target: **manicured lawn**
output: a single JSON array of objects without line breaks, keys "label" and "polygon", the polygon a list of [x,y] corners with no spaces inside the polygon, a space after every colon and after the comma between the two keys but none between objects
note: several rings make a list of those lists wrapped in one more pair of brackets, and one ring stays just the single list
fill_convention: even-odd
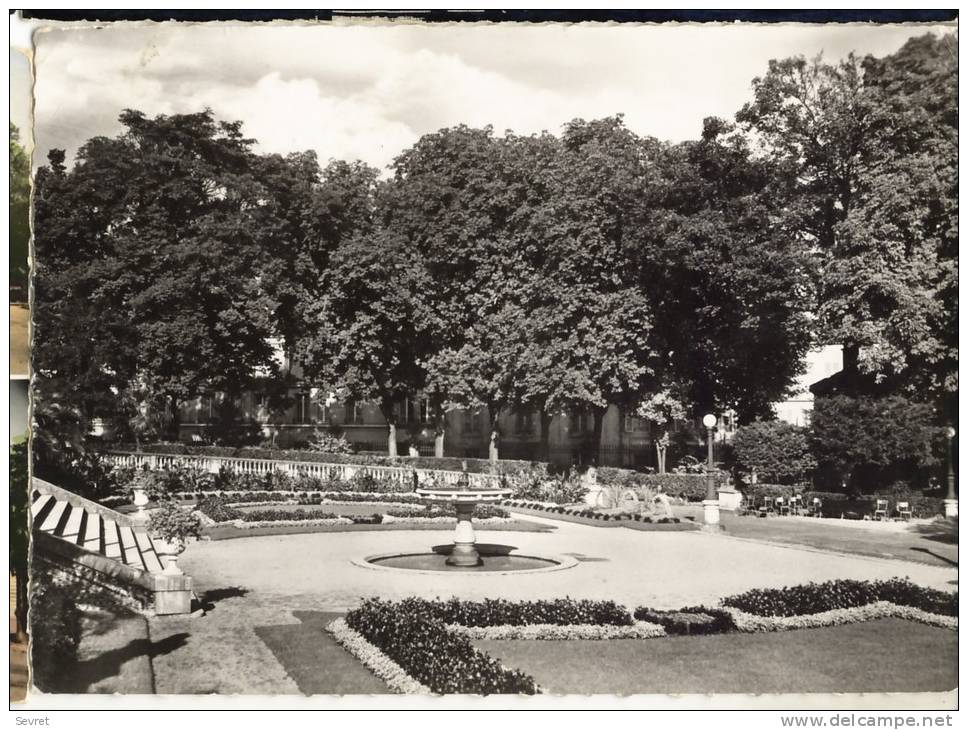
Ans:
[{"label": "manicured lawn", "polygon": [[474,644],[509,666],[532,674],[546,692],[567,694],[803,693],[858,692],[912,692],[953,690],[957,683],[957,632],[898,619],[885,619],[871,622],[827,628],[763,634],[735,634],[638,640],[579,641],[481,641]]},{"label": "manicured lawn", "polygon": [[[781,543],[799,545],[872,557],[897,559],[942,566],[957,567],[958,555],[957,528],[948,526],[913,526],[906,532],[892,532],[839,525],[837,519],[800,520],[777,517],[760,518],[753,516],[740,517],[723,511],[721,518],[727,535]],[[698,522],[702,521],[701,509],[684,507],[676,509],[677,516],[691,515]]]},{"label": "manicured lawn", "polygon": [[256,627],[255,632],[270,649],[285,671],[295,682],[300,692],[308,695],[319,694],[386,694],[388,690],[385,684],[345,651],[325,629],[326,625],[343,614],[308,611],[296,611],[292,614],[300,620],[300,624],[289,624],[274,626]]}]

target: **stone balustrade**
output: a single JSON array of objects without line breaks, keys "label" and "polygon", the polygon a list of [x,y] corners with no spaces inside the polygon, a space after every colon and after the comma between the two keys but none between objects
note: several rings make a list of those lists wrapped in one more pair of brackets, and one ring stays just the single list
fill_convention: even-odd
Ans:
[{"label": "stone balustrade", "polygon": [[[334,479],[348,481],[360,474],[370,475],[379,480],[409,485],[413,484],[415,471],[419,481],[434,478],[446,485],[458,485],[465,476],[463,472],[399,466],[370,465],[308,461],[299,461],[237,457],[108,451],[102,454],[104,459],[115,466],[162,470],[177,466],[190,466],[212,473],[217,473],[223,468],[239,473],[267,474],[274,470],[295,476],[301,474],[322,479]],[[497,488],[500,484],[498,477],[489,474],[467,473],[468,487],[479,489]]]}]

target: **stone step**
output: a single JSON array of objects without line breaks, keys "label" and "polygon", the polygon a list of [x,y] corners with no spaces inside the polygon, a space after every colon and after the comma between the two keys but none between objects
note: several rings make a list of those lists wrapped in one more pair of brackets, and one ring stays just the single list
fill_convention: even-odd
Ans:
[{"label": "stone step", "polygon": [[163,567],[154,547],[153,543],[147,533],[141,532],[136,532],[135,536],[137,540],[142,559],[147,570],[153,573],[162,571]]},{"label": "stone step", "polygon": [[123,561],[127,564],[140,569],[146,569],[142,560],[132,528],[129,526],[118,525],[118,529],[122,545]]},{"label": "stone step", "polygon": [[102,524],[100,515],[93,513],[88,513],[83,536],[81,538],[79,543],[84,549],[98,553],[102,553],[102,534],[101,536]]},{"label": "stone step", "polygon": [[39,520],[43,520],[56,503],[56,499],[51,495],[45,495],[41,494],[33,503],[31,507],[31,512],[36,525]]},{"label": "stone step", "polygon": [[82,509],[72,509],[60,535],[64,539],[72,543],[77,544],[80,534],[81,524],[85,519],[87,515],[86,511]]},{"label": "stone step", "polygon": [[103,554],[107,557],[123,561],[120,539],[116,523],[112,520],[102,519],[103,523],[103,534],[104,538],[103,545]]},{"label": "stone step", "polygon": [[53,507],[47,514],[46,519],[40,524],[39,529],[45,532],[53,532],[57,526],[65,511],[69,506],[66,501],[56,501]]}]

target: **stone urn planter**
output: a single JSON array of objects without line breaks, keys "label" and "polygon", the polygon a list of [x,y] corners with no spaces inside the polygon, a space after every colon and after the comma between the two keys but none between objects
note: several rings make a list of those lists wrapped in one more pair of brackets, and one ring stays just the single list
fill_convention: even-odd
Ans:
[{"label": "stone urn planter", "polygon": [[157,553],[164,567],[162,572],[167,575],[182,575],[183,573],[178,564],[178,559],[181,553],[183,553],[187,546],[186,540],[178,540],[170,541],[159,538],[154,541]]},{"label": "stone urn planter", "polygon": [[163,573],[170,575],[180,575],[181,571],[177,563],[178,557],[185,549],[190,540],[199,538],[201,534],[201,524],[198,516],[191,511],[183,508],[175,501],[170,500],[163,503],[158,509],[154,510],[148,523],[148,530],[154,540],[159,557],[163,559],[164,565]]},{"label": "stone urn planter", "polygon": [[149,504],[149,498],[147,490],[143,484],[135,483],[132,487],[132,504],[138,509],[131,517],[139,522],[146,522],[148,518],[144,508]]}]

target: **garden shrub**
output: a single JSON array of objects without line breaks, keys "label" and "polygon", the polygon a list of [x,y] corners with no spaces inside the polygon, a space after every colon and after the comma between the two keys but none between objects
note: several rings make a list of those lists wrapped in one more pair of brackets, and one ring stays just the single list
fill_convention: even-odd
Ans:
[{"label": "garden shrub", "polygon": [[243,518],[244,514],[242,511],[229,505],[230,502],[234,501],[234,497],[219,496],[206,496],[197,504],[196,509],[211,519],[216,522],[227,522]]},{"label": "garden shrub", "polygon": [[581,502],[584,498],[587,488],[576,473],[552,474],[545,463],[533,463],[528,469],[502,475],[502,487],[512,490],[514,497],[558,504],[568,504]]},{"label": "garden shrub", "polygon": [[840,395],[815,399],[810,435],[812,449],[819,464],[839,475],[841,480],[853,485],[869,480],[873,483],[892,481],[891,476],[936,464],[943,449],[944,437],[932,405],[909,400],[901,396],[865,397],[852,398]]},{"label": "garden shrub", "polygon": [[34,560],[30,588],[30,642],[32,683],[44,692],[66,692],[64,683],[78,659],[77,653],[81,638],[81,613],[77,606],[77,602],[70,589],[56,584],[42,561]]},{"label": "garden shrub", "polygon": [[396,603],[379,599],[366,599],[360,607],[346,614],[346,623],[403,668],[414,679],[439,694],[536,694],[538,689],[534,679],[521,671],[506,668],[498,661],[474,647],[468,639],[448,631],[442,622],[426,610],[426,601],[407,599]]},{"label": "garden shrub", "polygon": [[347,441],[344,434],[340,433],[333,433],[328,430],[324,430],[317,428],[307,444],[307,449],[314,452],[334,454],[348,454],[353,453],[352,445]]},{"label": "garden shrub", "polygon": [[921,587],[907,580],[895,579],[884,581],[862,581],[842,579],[818,583],[812,583],[779,589],[756,589],[724,599],[723,604],[758,616],[794,616],[818,613],[835,609],[858,607],[879,601],[889,601],[896,604],[917,608],[932,613],[957,617],[957,594]]},{"label": "garden shrub", "polygon": [[700,607],[687,607],[671,611],[658,610],[645,607],[640,607],[635,610],[633,615],[636,620],[659,624],[663,626],[669,635],[699,635],[725,633],[736,628],[731,616],[723,609]]},{"label": "garden shrub", "polygon": [[731,442],[739,465],[747,472],[754,472],[761,478],[787,484],[802,480],[816,468],[816,462],[811,452],[807,430],[781,420],[762,421],[758,420],[738,428]]}]

